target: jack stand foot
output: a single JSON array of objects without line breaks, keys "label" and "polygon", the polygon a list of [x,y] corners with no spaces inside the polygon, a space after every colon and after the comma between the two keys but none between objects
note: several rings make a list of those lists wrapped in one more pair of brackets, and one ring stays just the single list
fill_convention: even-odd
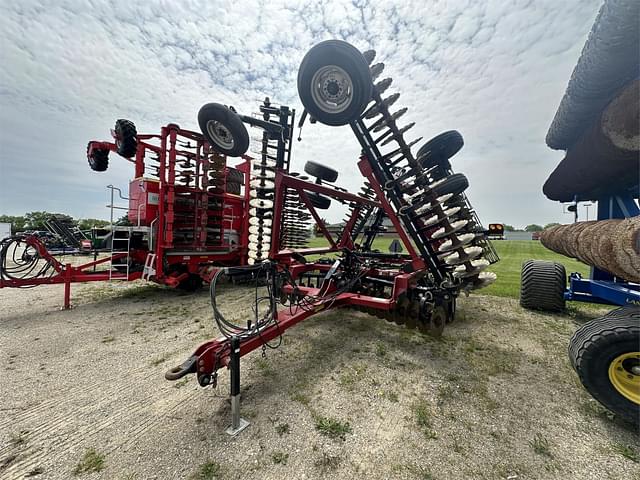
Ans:
[{"label": "jack stand foot", "polygon": [[226,429],[226,433],[232,436],[236,435],[250,425],[250,423],[240,417],[240,341],[238,337],[231,337],[231,347],[230,362],[229,366],[231,379],[231,398],[232,422],[231,426]]},{"label": "jack stand foot", "polygon": [[240,417],[240,395],[236,395],[231,398],[232,416],[232,424],[224,432],[231,436],[235,436],[249,426],[250,422]]}]

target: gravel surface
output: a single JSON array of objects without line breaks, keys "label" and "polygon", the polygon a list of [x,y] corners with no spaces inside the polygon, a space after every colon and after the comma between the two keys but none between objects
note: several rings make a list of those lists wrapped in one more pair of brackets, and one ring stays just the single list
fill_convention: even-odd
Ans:
[{"label": "gravel surface", "polygon": [[[130,284],[97,283],[73,286],[73,310],[61,312],[62,286],[47,286],[26,290],[0,289],[0,479],[116,479],[251,478],[272,479],[357,478],[390,479],[640,479],[640,446],[637,432],[608,413],[583,390],[568,362],[565,346],[577,324],[599,314],[596,310],[573,310],[564,315],[547,315],[522,311],[515,300],[482,296],[461,299],[458,318],[438,341],[359,312],[341,310],[320,314],[287,331],[280,349],[255,352],[242,359],[242,414],[252,425],[234,439],[223,432],[230,422],[227,373],[221,370],[218,389],[200,389],[193,377],[177,382],[164,381],[163,372],[187,358],[199,342],[216,335],[207,291],[186,294],[138,281]],[[219,299],[224,308],[239,318],[250,309],[252,289],[227,286]]]}]

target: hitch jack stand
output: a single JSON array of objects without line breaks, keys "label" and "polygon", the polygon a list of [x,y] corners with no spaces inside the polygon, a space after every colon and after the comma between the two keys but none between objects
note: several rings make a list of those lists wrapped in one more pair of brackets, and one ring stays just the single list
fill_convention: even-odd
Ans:
[{"label": "hitch jack stand", "polygon": [[251,424],[240,416],[240,341],[238,337],[234,336],[231,340],[231,349],[229,366],[230,370],[231,398],[232,424],[224,431],[231,436],[235,436]]}]

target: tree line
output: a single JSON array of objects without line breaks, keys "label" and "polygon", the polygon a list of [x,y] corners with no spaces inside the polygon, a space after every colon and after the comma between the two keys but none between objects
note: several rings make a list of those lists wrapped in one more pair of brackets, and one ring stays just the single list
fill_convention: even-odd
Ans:
[{"label": "tree line", "polygon": [[[45,222],[54,215],[58,221],[69,227],[76,227],[82,230],[89,230],[94,227],[106,227],[110,222],[106,220],[90,218],[76,219],[69,215],[65,214],[42,211],[35,211],[33,212],[28,212],[23,215],[14,216],[10,215],[0,215],[0,223],[10,223],[12,226],[12,234],[26,231],[47,230]],[[118,225],[125,225],[129,224],[126,214],[115,222]]]},{"label": "tree line", "polygon": [[519,231],[532,232],[541,231],[547,228],[558,225],[560,224],[556,222],[552,222],[542,226],[538,224],[531,224],[527,225],[524,229],[518,229],[512,226],[513,225],[504,224],[504,230],[513,232],[514,231]]}]

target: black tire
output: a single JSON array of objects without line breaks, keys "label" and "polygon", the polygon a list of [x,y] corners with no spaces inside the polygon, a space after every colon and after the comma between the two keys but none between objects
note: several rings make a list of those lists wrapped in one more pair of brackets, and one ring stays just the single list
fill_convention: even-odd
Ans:
[{"label": "black tire", "polygon": [[[361,115],[371,98],[373,86],[371,75],[367,61],[360,51],[348,43],[340,40],[327,40],[316,45],[307,52],[300,65],[297,81],[298,91],[301,101],[311,117],[322,123],[333,126],[345,125],[357,119]],[[328,67],[339,67],[333,69]]]},{"label": "black tire", "polygon": [[313,192],[306,192],[313,206],[318,209],[325,210],[330,208],[331,204],[331,199],[323,195]]},{"label": "black tire", "polygon": [[247,150],[249,146],[249,135],[247,129],[238,115],[226,106],[216,103],[209,103],[202,106],[198,114],[198,121],[200,128],[208,143],[217,151],[228,156],[235,157],[242,156]]},{"label": "black tire", "polygon": [[241,190],[241,186],[239,183],[231,182],[228,181],[226,184],[226,192],[231,194],[240,195]]},{"label": "black tire", "polygon": [[469,184],[465,175],[460,173],[457,173],[450,175],[443,179],[436,182],[428,186],[433,189],[437,196],[441,196],[450,193],[454,195],[460,194],[468,188]]},{"label": "black tire", "polygon": [[188,278],[180,282],[177,287],[179,289],[188,292],[195,292],[201,289],[203,284],[203,280],[199,275],[193,274],[189,274]]},{"label": "black tire", "polygon": [[463,147],[464,143],[462,135],[457,130],[452,130],[440,134],[430,140],[419,149],[416,157],[421,165],[425,168],[429,168],[434,166],[439,165],[450,170],[450,164],[448,160],[456,154]]},{"label": "black tire", "polygon": [[118,119],[115,124],[114,130],[116,137],[115,141],[116,145],[116,152],[123,157],[128,158],[135,156],[137,149],[137,131],[133,122],[125,119]]},{"label": "black tire", "polygon": [[[640,425],[640,405],[621,393],[612,381],[609,370],[613,368],[625,376],[638,377],[637,368],[640,364],[640,309],[636,306],[628,306],[614,311],[609,314],[586,323],[575,332],[569,343],[569,358],[585,389],[598,401],[621,418],[637,425]],[[630,356],[622,363],[615,360],[625,354]]]},{"label": "black tire", "polygon": [[332,183],[336,181],[338,177],[338,172],[319,163],[311,161],[307,161],[304,167],[304,171],[311,176],[318,178],[324,181]]},{"label": "black tire", "polygon": [[244,185],[244,174],[238,170],[234,168],[228,167],[227,182],[235,183],[239,184]]},{"label": "black tire", "polygon": [[103,149],[94,149],[89,153],[90,146],[90,142],[87,147],[87,156],[89,165],[92,170],[101,172],[107,170],[108,166],[108,160],[109,150]]},{"label": "black tire", "polygon": [[566,284],[566,272],[564,266],[557,262],[537,260],[528,260],[523,263],[521,274],[520,305],[524,308],[534,310],[539,310],[551,312],[558,312],[564,310],[565,306],[565,300],[564,295]]}]

